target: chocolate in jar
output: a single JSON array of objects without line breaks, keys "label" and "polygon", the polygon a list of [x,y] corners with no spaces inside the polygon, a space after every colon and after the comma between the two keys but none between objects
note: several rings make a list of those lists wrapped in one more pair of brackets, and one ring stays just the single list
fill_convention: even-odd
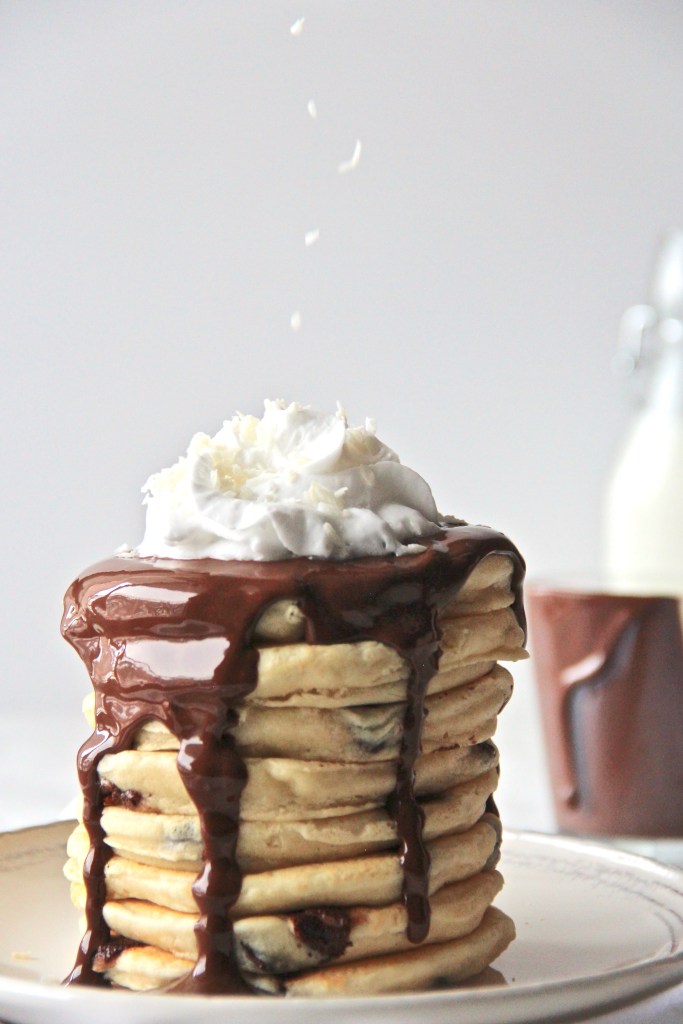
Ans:
[{"label": "chocolate in jar", "polygon": [[562,830],[581,835],[668,838],[683,837],[683,650],[681,602],[673,597],[623,595],[533,583],[527,589],[530,632],[558,824]]}]

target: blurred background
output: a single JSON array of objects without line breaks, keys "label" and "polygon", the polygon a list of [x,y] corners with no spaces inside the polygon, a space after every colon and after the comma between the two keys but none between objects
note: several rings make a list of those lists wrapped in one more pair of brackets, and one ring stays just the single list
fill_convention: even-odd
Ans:
[{"label": "blurred background", "polygon": [[[601,497],[607,471],[631,410],[627,391],[611,372],[619,319],[626,306],[644,299],[652,258],[664,230],[683,221],[683,6],[676,0],[295,0],[0,1],[0,296],[3,534],[0,760],[15,781],[0,801],[0,828],[55,818],[73,787],[74,751],[87,732],[79,713],[86,672],[58,634],[62,592],[80,569],[143,535],[140,487],[150,473],[174,461],[197,429],[212,433],[236,410],[260,413],[264,396],[332,407],[340,399],[353,422],[376,416],[379,435],[430,482],[441,510],[505,530],[525,552],[531,577],[594,568],[599,559]],[[501,719],[504,775],[501,804],[509,825],[546,828],[549,817],[534,693],[528,669],[521,668],[515,699]],[[340,175],[358,140],[362,143],[358,166]],[[19,725],[31,718],[34,740],[18,743]]]}]

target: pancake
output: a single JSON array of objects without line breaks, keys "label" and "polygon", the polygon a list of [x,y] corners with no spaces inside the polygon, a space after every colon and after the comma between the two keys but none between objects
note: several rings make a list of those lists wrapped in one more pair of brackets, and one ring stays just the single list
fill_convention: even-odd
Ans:
[{"label": "pancake", "polygon": [[[254,990],[273,995],[316,997],[373,995],[418,990],[439,984],[454,984],[480,973],[506,949],[515,935],[514,923],[497,908],[489,907],[485,912],[480,924],[468,935],[445,942],[424,945],[402,952],[360,960],[292,975],[264,975],[253,973],[244,975]],[[192,959],[182,959],[157,948],[143,945],[124,949],[101,966],[101,970],[114,984],[140,991],[153,989],[183,977],[193,966]]]},{"label": "pancake", "polygon": [[[233,916],[296,911],[319,906],[384,905],[398,901],[402,891],[403,875],[398,852],[386,853],[277,869],[244,876],[239,897],[233,909]],[[107,900],[139,899],[186,913],[196,913],[196,904],[191,891],[197,872],[149,866],[114,855],[106,865]],[[430,894],[443,886],[467,878],[496,863],[500,833],[492,816],[486,816],[469,829],[438,838],[426,844],[431,862],[429,884]],[[72,883],[72,899],[79,910],[84,908],[85,891],[82,881],[83,862],[88,850],[87,837],[82,827],[75,830],[68,842],[69,859],[65,867],[65,875]]]},{"label": "pancake", "polygon": [[[396,762],[388,761],[355,764],[331,761],[299,761],[281,758],[245,758],[249,780],[242,794],[240,816],[242,821],[281,821],[333,817],[384,806],[395,785]],[[145,752],[132,750],[105,756],[100,763],[99,774],[105,785],[105,803],[132,805],[140,812],[193,815],[195,810],[177,768],[175,751]],[[481,775],[498,763],[497,750],[492,743],[484,742],[473,746],[457,746],[422,755],[416,763],[415,793],[420,796],[428,796]],[[495,728],[496,717],[485,723],[482,732],[489,733]]]},{"label": "pancake", "polygon": [[[249,872],[356,856],[391,848],[397,841],[396,824],[384,807],[337,817],[294,821],[241,821],[237,849],[237,858],[242,871]],[[122,807],[111,806],[104,809],[101,819],[106,843],[119,855],[148,864],[200,871],[203,863],[203,846],[198,816],[142,813]],[[498,778],[495,768],[474,779],[419,801],[424,811],[424,835],[426,839],[469,829],[484,813],[486,801],[496,789]]]},{"label": "pancake", "polygon": [[[406,934],[407,916],[404,904],[400,902],[380,907],[318,907],[283,915],[243,917],[234,922],[234,951],[240,971],[264,974],[285,974],[331,963],[341,963],[413,948]],[[195,929],[198,914],[181,913],[139,900],[109,902],[105,904],[105,920],[117,935],[169,952],[181,959],[195,960],[197,956]],[[502,887],[503,879],[497,871],[488,871],[444,887],[432,895],[430,929],[425,943],[437,943],[467,935],[479,925],[485,911]]]},{"label": "pancake", "polygon": [[[479,562],[459,590],[455,598],[440,611],[442,620],[458,617],[465,614],[478,614],[510,607],[514,599],[512,588],[512,562],[504,555],[490,554]],[[254,628],[254,638],[256,642],[295,643],[304,639],[305,618],[297,603],[286,600],[275,601],[260,615]]]},{"label": "pancake", "polygon": [[[245,703],[278,707],[289,706],[334,707],[405,700],[409,668],[396,651],[374,640],[349,644],[313,645],[302,643],[261,648],[259,652],[257,687],[245,698]],[[442,622],[441,653],[438,672],[427,682],[427,695],[448,689],[457,684],[457,673],[464,667],[484,662],[515,661],[526,657],[523,631],[511,609],[506,608],[479,615],[464,615]]]},{"label": "pancake", "polygon": [[496,908],[490,907],[485,913],[479,926],[469,935],[448,942],[423,945],[402,953],[362,960],[349,964],[330,967],[289,977],[274,976],[266,979],[254,974],[247,976],[247,980],[259,991],[290,996],[319,997],[365,995],[414,991],[440,984],[454,984],[477,975],[503,952],[515,936],[514,924],[509,917]]},{"label": "pancake", "polygon": [[[398,757],[406,705],[402,702],[346,707],[290,707],[280,708],[243,704],[236,708],[238,723],[232,730],[239,752],[245,757],[292,757],[298,759],[351,761],[386,760]],[[426,712],[422,737],[422,751],[427,752],[447,746],[471,743],[469,736],[475,723],[483,717],[493,720],[512,694],[512,677],[506,669],[486,663],[474,665],[475,675],[471,680],[466,670],[453,688],[433,693],[425,702]],[[133,750],[179,750],[179,741],[162,723],[151,719],[141,726],[134,739]],[[83,704],[88,723],[94,728],[94,696],[90,694]]]}]

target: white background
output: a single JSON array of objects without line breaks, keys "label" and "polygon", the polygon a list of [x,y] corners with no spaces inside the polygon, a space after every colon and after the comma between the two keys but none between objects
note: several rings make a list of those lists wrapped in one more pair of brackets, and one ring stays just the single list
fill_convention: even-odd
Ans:
[{"label": "white background", "polygon": [[[264,396],[296,399],[329,409],[340,398],[354,422],[373,414],[381,437],[431,482],[441,510],[508,531],[526,554],[531,576],[593,567],[598,560],[600,487],[628,413],[628,401],[609,369],[620,313],[644,297],[653,250],[666,227],[683,224],[683,7],[678,0],[203,0],[196,1],[6,0],[0,4],[0,320],[2,347],[2,613],[0,750],[13,783],[0,800],[0,825],[53,816],[70,788],[73,752],[84,731],[78,708],[87,684],[83,668],[58,635],[61,594],[78,570],[142,535],[140,488],[149,473],[176,459],[195,430],[213,432],[237,409],[258,413]],[[521,672],[517,696],[502,718],[508,824],[544,823],[540,750],[529,674]],[[336,173],[361,139],[362,160],[350,175]],[[17,726],[32,717],[33,742],[17,742]],[[306,249],[304,233],[319,228],[318,244]],[[305,30],[295,38],[288,27],[303,14]],[[303,316],[298,334],[288,324],[295,309]]]}]

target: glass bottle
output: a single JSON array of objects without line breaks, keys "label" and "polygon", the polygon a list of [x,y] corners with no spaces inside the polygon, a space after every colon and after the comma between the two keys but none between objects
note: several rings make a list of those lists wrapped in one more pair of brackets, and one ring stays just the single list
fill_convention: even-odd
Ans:
[{"label": "glass bottle", "polygon": [[608,583],[615,589],[637,592],[683,594],[683,231],[671,230],[665,238],[657,255],[650,291],[650,304],[631,307],[622,317],[619,365],[631,378],[638,394],[638,406],[611,472],[604,501],[604,562]]}]

